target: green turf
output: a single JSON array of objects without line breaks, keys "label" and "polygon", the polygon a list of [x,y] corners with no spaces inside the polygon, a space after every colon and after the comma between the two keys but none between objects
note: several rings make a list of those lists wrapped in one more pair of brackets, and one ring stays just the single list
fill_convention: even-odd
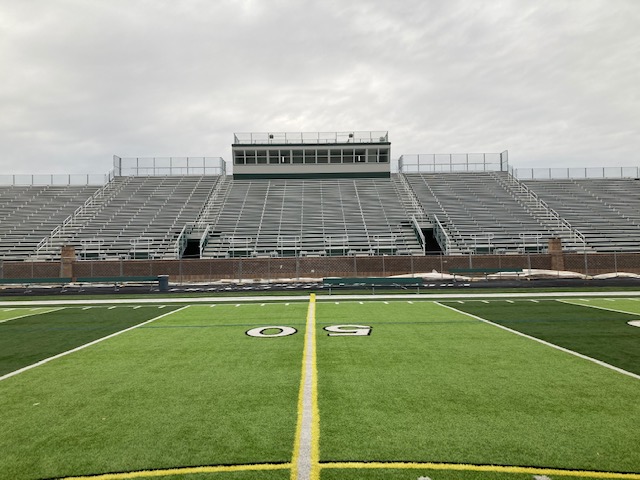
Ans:
[{"label": "green turf", "polygon": [[[318,303],[317,348],[318,359],[321,461],[408,461],[515,465],[609,471],[640,472],[640,382],[589,362],[427,301],[346,301],[338,299]],[[0,479],[15,480],[211,465],[290,462],[293,448],[307,303],[290,303],[195,305],[113,338],[0,382]],[[422,476],[437,480],[531,480],[530,474],[485,473],[423,469],[321,469],[321,480],[416,480]],[[15,323],[45,339],[61,325],[68,334],[94,326],[100,310],[76,308],[41,314],[27,309],[31,316],[0,323],[0,343],[6,331],[1,326]],[[282,480],[291,476],[286,470],[163,476],[155,478],[199,480]],[[258,340],[244,334],[251,327],[270,325],[293,326],[299,333],[288,337]],[[373,326],[371,335],[364,337],[329,337],[323,326],[354,323]],[[473,302],[503,313],[506,305],[520,306],[512,312],[529,315],[532,307],[545,302]],[[629,311],[640,306],[635,300],[590,299],[585,304]],[[123,322],[122,312],[157,311],[157,307],[105,309],[104,323]],[[627,315],[557,302],[548,302],[594,316],[581,324],[600,322],[598,315]],[[65,310],[73,310],[73,322],[45,322],[46,317],[64,319]],[[32,336],[12,337],[19,340],[26,349]],[[0,319],[19,314],[0,310]],[[614,341],[620,331],[613,331],[605,344]],[[469,307],[470,303],[450,302],[453,307]]]},{"label": "green turf", "polygon": [[[586,307],[555,300],[541,300],[534,302],[523,300],[515,300],[511,303],[504,300],[487,302],[467,301],[463,303],[447,303],[461,310],[591,357],[640,375],[640,328],[628,325],[627,321],[640,319],[640,314],[630,314]],[[610,305],[616,303],[603,301]]]},{"label": "green turf", "polygon": [[598,308],[609,309],[613,311],[618,311],[633,314],[640,314],[640,299],[636,298],[595,298],[585,299],[578,298],[565,301],[568,303],[579,305],[590,306],[593,308]]},{"label": "green turf", "polygon": [[[145,306],[137,308],[130,306],[119,306],[114,309],[103,307],[92,307],[86,310],[81,307],[70,307],[22,317],[0,323],[0,375],[11,372],[124,329],[171,311],[178,307],[170,306],[161,309],[156,306]],[[28,313],[31,309],[24,309],[23,313]]]},{"label": "green turf", "polygon": [[31,308],[23,307],[14,307],[12,308],[8,307],[6,308],[0,308],[0,323],[4,323],[10,320],[23,317],[45,313],[51,311],[56,310],[61,307],[35,307]]},{"label": "green turf", "polygon": [[[255,339],[244,334],[250,325],[303,324],[307,306],[302,303],[288,305],[191,307],[81,351],[0,382],[0,473],[0,478],[17,479],[49,478],[69,475],[206,465],[290,462],[293,447],[302,352],[303,334],[274,339]],[[264,478],[282,478],[282,474],[266,473]]]},{"label": "green turf", "polygon": [[322,304],[318,308],[318,322],[323,323],[358,323],[373,326],[369,337],[328,337],[318,325],[318,354],[321,461],[404,461],[515,465],[613,471],[640,472],[640,403],[640,382],[591,363],[429,302],[350,303]]}]

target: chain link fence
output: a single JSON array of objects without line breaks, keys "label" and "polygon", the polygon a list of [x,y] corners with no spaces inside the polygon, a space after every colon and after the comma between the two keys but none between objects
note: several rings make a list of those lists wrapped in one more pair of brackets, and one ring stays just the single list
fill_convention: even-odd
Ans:
[{"label": "chain link fence", "polygon": [[[416,256],[366,256],[213,259],[92,261],[74,261],[72,267],[73,277],[120,277],[169,275],[171,282],[179,283],[227,281],[276,281],[280,279],[304,280],[308,278],[341,277],[380,277],[396,275],[419,275],[432,272],[445,273],[458,270],[496,270],[509,271],[548,270],[551,277],[555,271],[560,276],[561,272],[552,270],[552,254],[524,254],[520,255],[467,255],[453,256],[436,255]],[[589,275],[629,273],[640,274],[640,253],[567,253],[560,257],[564,264],[564,270]],[[48,279],[64,277],[62,262],[0,261],[0,279]]]}]

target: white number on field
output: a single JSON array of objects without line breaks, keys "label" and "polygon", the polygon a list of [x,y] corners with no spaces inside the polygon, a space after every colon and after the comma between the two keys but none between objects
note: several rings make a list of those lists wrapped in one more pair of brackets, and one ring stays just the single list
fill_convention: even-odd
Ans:
[{"label": "white number on field", "polygon": [[[246,332],[246,335],[259,338],[271,338],[289,336],[298,332],[295,328],[286,326],[265,326],[251,329]],[[335,325],[324,327],[324,330],[328,332],[328,336],[369,336],[372,328],[370,326],[358,325]]]},{"label": "white number on field", "polygon": [[362,325],[337,325],[331,326],[324,327],[324,330],[329,331],[328,336],[368,336],[371,332],[371,327]]},{"label": "white number on field", "polygon": [[[259,327],[251,329],[246,332],[247,335],[253,337],[270,338],[287,336],[295,334],[297,331],[295,328],[286,326],[267,326],[263,327]],[[276,332],[266,332],[270,330],[276,330]]]}]

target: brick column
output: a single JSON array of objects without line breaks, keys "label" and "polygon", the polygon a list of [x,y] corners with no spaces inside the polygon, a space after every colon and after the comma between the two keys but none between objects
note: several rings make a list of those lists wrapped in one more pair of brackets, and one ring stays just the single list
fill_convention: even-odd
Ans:
[{"label": "brick column", "polygon": [[562,242],[561,238],[550,238],[548,244],[548,250],[551,257],[551,266],[552,270],[556,270],[563,271],[565,270],[564,262],[564,258],[562,246]]},{"label": "brick column", "polygon": [[74,245],[64,245],[61,250],[61,277],[65,278],[69,277],[72,278],[72,281],[75,281],[74,268],[74,264],[76,260],[75,249]]}]

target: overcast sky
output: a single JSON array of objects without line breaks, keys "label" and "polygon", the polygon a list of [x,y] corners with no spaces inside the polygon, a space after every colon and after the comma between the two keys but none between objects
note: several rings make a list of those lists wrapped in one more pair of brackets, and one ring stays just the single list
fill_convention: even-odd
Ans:
[{"label": "overcast sky", "polygon": [[305,0],[0,0],[0,173],[106,173],[111,167],[113,153],[122,156],[222,156],[229,162],[233,132],[291,132],[388,130],[394,159],[403,154],[428,153],[497,152],[507,149],[514,167],[640,166],[640,0],[561,0],[543,1],[417,0],[413,1]]}]

